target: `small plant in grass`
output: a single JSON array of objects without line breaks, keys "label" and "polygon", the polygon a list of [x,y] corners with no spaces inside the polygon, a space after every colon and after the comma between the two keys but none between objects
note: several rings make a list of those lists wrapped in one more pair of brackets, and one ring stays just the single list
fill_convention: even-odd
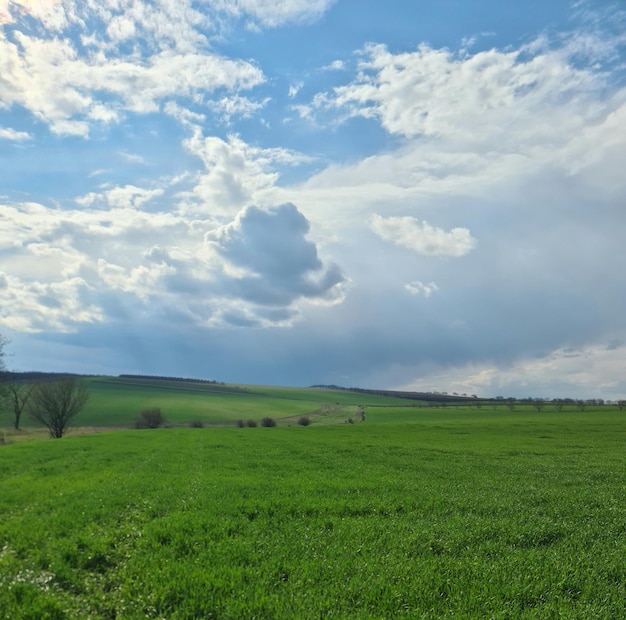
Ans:
[{"label": "small plant in grass", "polygon": [[247,428],[248,427],[257,427],[257,422],[254,420],[247,420],[245,424]]},{"label": "small plant in grass", "polygon": [[311,421],[309,417],[307,416],[302,416],[298,418],[298,424],[302,426],[307,426],[311,424]]},{"label": "small plant in grass", "polygon": [[200,420],[194,420],[189,423],[189,427],[192,428],[202,428],[204,427],[204,423]]},{"label": "small plant in grass", "polygon": [[276,426],[276,421],[272,418],[268,417],[264,417],[261,421],[261,426],[264,427],[272,427]]},{"label": "small plant in grass", "polygon": [[151,409],[146,409],[141,412],[135,423],[135,428],[140,429],[150,429],[162,427],[165,423],[165,419],[160,409],[161,408],[149,408]]}]

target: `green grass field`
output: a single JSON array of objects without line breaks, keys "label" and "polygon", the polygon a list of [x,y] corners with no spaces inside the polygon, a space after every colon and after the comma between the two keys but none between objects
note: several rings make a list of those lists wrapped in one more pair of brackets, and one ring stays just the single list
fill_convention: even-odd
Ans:
[{"label": "green grass field", "polygon": [[[587,413],[415,408],[405,401],[369,402],[366,423],[344,424],[338,414],[333,425],[323,413],[325,403],[345,413],[367,402],[365,396],[317,391],[246,387],[253,393],[194,394],[127,386],[126,396],[118,386],[108,396],[124,403],[125,425],[152,396],[170,418],[183,422],[205,413],[217,421],[267,415],[263,402],[282,423],[276,428],[209,427],[119,431],[0,446],[0,618],[106,618],[229,619],[256,618],[626,618],[626,413],[608,408]],[[100,396],[92,383],[91,411],[84,414],[86,423],[123,425],[113,403],[103,402],[108,389],[103,378]],[[287,426],[292,412],[318,411],[317,422],[308,427]]]},{"label": "green grass field", "polygon": [[283,424],[294,423],[300,415],[309,415],[317,424],[342,422],[355,415],[359,405],[394,405],[405,406],[412,403],[402,399],[325,389],[222,385],[159,380],[148,380],[106,377],[99,377],[86,380],[92,397],[84,411],[75,423],[83,426],[116,427],[131,427],[140,412],[145,408],[159,407],[172,425],[184,425],[194,420],[198,420],[208,424],[232,423],[239,419],[259,420],[268,415]]}]

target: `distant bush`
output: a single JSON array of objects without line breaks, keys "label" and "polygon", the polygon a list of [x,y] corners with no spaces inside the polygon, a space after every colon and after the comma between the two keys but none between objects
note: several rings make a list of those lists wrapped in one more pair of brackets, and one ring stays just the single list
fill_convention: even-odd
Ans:
[{"label": "distant bush", "polygon": [[311,421],[309,417],[305,416],[301,416],[300,418],[299,416],[297,423],[302,426],[307,426],[311,424]]},{"label": "distant bush", "polygon": [[243,420],[237,420],[235,424],[236,424],[236,427],[241,428],[245,427],[246,425],[245,421]]},{"label": "distant bush", "polygon": [[161,408],[149,408],[151,409],[146,409],[141,412],[135,423],[135,428],[140,429],[149,429],[162,427],[165,423],[165,419],[160,409]]},{"label": "distant bush", "polygon": [[189,427],[192,428],[202,428],[204,427],[204,423],[200,420],[194,420],[189,423]]},{"label": "distant bush", "polygon": [[268,417],[264,417],[261,421],[261,426],[264,427],[272,427],[276,426],[276,421],[272,418]]},{"label": "distant bush", "polygon": [[257,427],[257,422],[254,420],[247,420],[245,424],[248,427]]}]

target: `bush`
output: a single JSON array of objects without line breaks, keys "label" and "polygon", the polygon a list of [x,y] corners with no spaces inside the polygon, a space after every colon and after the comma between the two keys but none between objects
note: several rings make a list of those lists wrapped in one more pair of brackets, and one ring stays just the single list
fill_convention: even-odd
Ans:
[{"label": "bush", "polygon": [[276,421],[269,417],[264,417],[261,422],[261,426],[264,427],[272,427],[276,426]]},{"label": "bush", "polygon": [[257,422],[254,420],[247,420],[246,422],[246,426],[249,427],[257,427]]},{"label": "bush", "polygon": [[311,424],[311,421],[309,417],[305,416],[301,416],[297,421],[299,425],[303,426],[307,426]]},{"label": "bush", "polygon": [[161,408],[150,408],[142,411],[137,419],[135,423],[135,428],[140,429],[149,429],[162,427],[165,423],[165,419],[160,409]]},{"label": "bush", "polygon": [[245,427],[246,425],[245,421],[241,420],[237,420],[235,424],[236,424],[236,427],[241,428]]},{"label": "bush", "polygon": [[189,427],[192,428],[202,428],[204,427],[204,423],[200,420],[194,420],[189,423]]}]

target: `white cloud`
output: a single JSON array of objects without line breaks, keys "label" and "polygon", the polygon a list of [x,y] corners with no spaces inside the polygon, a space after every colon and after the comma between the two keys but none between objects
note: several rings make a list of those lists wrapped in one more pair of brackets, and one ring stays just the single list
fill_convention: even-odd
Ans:
[{"label": "white cloud", "polygon": [[299,81],[289,86],[288,96],[291,98],[295,97],[301,89],[304,83],[301,81]]},{"label": "white cloud", "polygon": [[223,0],[221,6],[228,12],[237,16],[248,15],[263,27],[276,27],[287,23],[309,21],[319,18],[336,0]]},{"label": "white cloud", "polygon": [[23,106],[49,125],[53,132],[60,134],[88,136],[90,121],[109,122],[119,120],[121,111],[144,113],[158,111],[161,101],[171,96],[192,99],[223,90],[234,92],[252,88],[265,81],[262,72],[251,63],[207,53],[174,53],[169,50],[159,52],[144,60],[133,56],[112,59],[101,53],[81,57],[70,39],[43,39],[20,32],[15,33],[13,43],[2,31],[0,38],[0,99],[4,108],[15,104]]},{"label": "white cloud", "polygon": [[53,330],[59,332],[72,332],[82,323],[91,323],[99,321],[104,318],[99,308],[89,301],[92,291],[88,284],[80,277],[67,278],[54,282],[44,282],[20,278],[7,274],[3,276],[6,286],[0,288],[0,323],[13,330],[30,333]]},{"label": "white cloud", "polygon": [[147,213],[138,209],[155,194],[130,185],[83,197],[80,210],[51,209],[35,203],[0,205],[3,226],[0,235],[0,324],[15,330],[28,332],[51,331],[62,332],[75,331],[80,324],[114,320],[122,306],[146,316],[181,315],[177,320],[206,325],[289,325],[299,317],[301,303],[327,305],[343,301],[346,279],[336,265],[322,263],[315,244],[307,238],[309,223],[292,204],[265,210],[249,207],[224,226],[216,227],[212,220],[196,220],[168,213]]},{"label": "white cloud", "polygon": [[141,164],[145,165],[146,161],[144,157],[140,155],[133,153],[129,153],[121,151],[118,154],[125,162],[135,164]]},{"label": "white cloud", "polygon": [[572,135],[588,122],[596,120],[602,109],[595,105],[594,94],[604,87],[604,77],[596,71],[575,65],[572,58],[576,55],[593,53],[588,44],[572,41],[569,45],[552,50],[542,40],[513,51],[488,50],[472,54],[456,54],[446,49],[434,49],[422,43],[415,52],[393,54],[383,45],[373,45],[365,49],[358,79],[350,84],[336,88],[333,94],[319,100],[319,104],[348,109],[350,114],[379,119],[383,127],[391,133],[409,137],[426,136],[451,139],[460,146],[485,145],[497,150],[528,149],[553,145],[555,140],[562,142],[567,135]]},{"label": "white cloud", "polygon": [[322,66],[322,70],[338,71],[344,70],[346,66],[344,61],[340,60],[336,60],[331,63],[330,64],[323,67]]},{"label": "white cloud", "polygon": [[[374,211],[384,215],[383,209],[423,217],[420,213],[437,208],[470,209],[474,215],[481,210],[475,205],[500,202],[503,210],[514,202],[521,207],[530,193],[538,200],[559,201],[571,193],[572,200],[578,200],[584,194],[590,202],[613,199],[626,190],[626,177],[619,171],[626,166],[626,133],[620,129],[626,117],[626,89],[623,86],[620,64],[613,64],[610,55],[619,42],[599,35],[556,37],[551,42],[545,39],[517,49],[494,49],[470,55],[422,45],[416,51],[394,54],[380,44],[362,50],[362,62],[358,75],[346,84],[329,92],[318,93],[310,105],[298,109],[319,123],[340,123],[354,116],[369,118],[394,136],[396,146],[355,161],[336,163],[309,178],[294,198],[307,211],[322,214],[330,229],[348,225],[354,217],[368,219]],[[569,189],[558,180],[568,178]],[[536,198],[544,188],[545,198]]]},{"label": "white cloud", "polygon": [[225,270],[236,275],[228,284],[239,297],[263,306],[289,306],[300,297],[321,302],[328,301],[334,303],[343,299],[342,283],[346,280],[336,264],[325,268],[318,256],[316,245],[305,237],[309,231],[309,223],[294,205],[289,203],[266,210],[251,206],[242,211],[233,222],[207,234],[206,239],[209,246],[228,262],[231,268]]},{"label": "white cloud", "polygon": [[430,226],[427,222],[418,220],[412,217],[385,217],[375,214],[370,221],[370,228],[382,239],[424,255],[435,256],[451,256],[458,257],[469,253],[476,245],[476,241],[471,235],[469,230],[465,228],[454,228],[447,232],[442,229]]},{"label": "white cloud", "polygon": [[215,112],[221,118],[224,123],[229,124],[233,117],[250,118],[256,112],[262,109],[268,102],[268,98],[262,101],[254,101],[246,97],[236,95],[207,102],[207,107]]},{"label": "white cloud", "polygon": [[406,290],[413,295],[422,295],[426,298],[428,298],[435,292],[439,291],[439,288],[435,282],[431,282],[427,284],[425,284],[418,280],[409,283],[404,286]]},{"label": "white cloud", "polygon": [[503,396],[557,398],[565,397],[618,399],[626,397],[626,381],[622,371],[626,364],[626,347],[591,345],[577,349],[561,348],[534,359],[523,359],[506,366],[498,366],[487,364],[474,364],[437,371],[426,372],[419,380],[403,385],[402,389],[445,391],[474,394],[487,397]]},{"label": "white cloud", "polygon": [[189,210],[194,210],[217,217],[232,216],[247,204],[268,204],[274,197],[274,187],[279,177],[279,169],[283,166],[296,166],[309,161],[308,157],[290,150],[281,148],[259,148],[246,143],[236,135],[230,135],[226,141],[214,136],[204,137],[197,127],[192,136],[183,143],[187,150],[201,159],[205,165],[206,173],[202,174],[193,192],[193,199],[185,206]]},{"label": "white cloud", "polygon": [[182,124],[189,127],[202,123],[206,120],[206,116],[202,114],[194,112],[183,107],[172,101],[168,101],[164,106],[163,111],[177,120]]},{"label": "white cloud", "polygon": [[40,20],[45,21],[48,27],[57,26],[57,28],[65,23],[63,17],[63,9],[62,4],[63,0],[0,0],[0,25],[7,23],[14,23],[16,15],[26,14]]},{"label": "white cloud", "polygon": [[121,187],[115,187],[100,193],[91,192],[74,200],[81,206],[104,205],[111,208],[116,208],[123,209],[129,207],[135,209],[140,209],[149,201],[155,198],[162,196],[164,192],[163,188],[149,189],[140,188],[132,185],[128,185]]},{"label": "white cloud", "polygon": [[0,127],[0,140],[5,140],[19,142],[27,141],[32,139],[32,137],[29,133],[25,132],[18,131],[10,128],[4,128]]}]

